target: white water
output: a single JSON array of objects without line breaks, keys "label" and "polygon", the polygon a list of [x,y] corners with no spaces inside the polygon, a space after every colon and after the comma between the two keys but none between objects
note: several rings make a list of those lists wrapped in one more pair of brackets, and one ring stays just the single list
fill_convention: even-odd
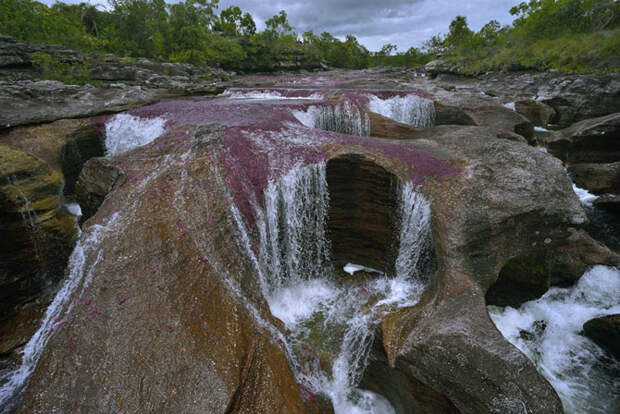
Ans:
[{"label": "white water", "polygon": [[358,109],[353,105],[348,102],[344,102],[343,104],[334,106],[310,106],[307,111],[292,111],[293,115],[304,125],[310,128],[314,128],[346,134],[360,136],[369,136],[370,132],[370,121],[366,113]]},{"label": "white water", "polygon": [[81,217],[82,215],[82,211],[80,206],[79,203],[75,202],[69,202],[71,203],[67,203],[64,205],[68,212],[72,215],[77,217]]},{"label": "white water", "polygon": [[329,202],[329,196],[325,174],[325,162],[315,165],[295,168],[277,181],[270,182],[265,192],[265,209],[257,209],[261,245],[259,258],[262,289],[273,315],[283,321],[286,327],[286,346],[298,382],[313,393],[320,393],[330,398],[337,414],[363,413],[392,414],[394,410],[386,399],[372,392],[357,388],[365,369],[376,326],[386,314],[400,307],[415,305],[424,286],[423,279],[416,270],[405,266],[419,266],[424,255],[417,250],[431,248],[428,226],[429,203],[409,185],[403,186],[401,200],[402,223],[399,273],[395,277],[375,272],[372,278],[344,280],[329,267],[330,245],[324,234]]},{"label": "white water", "polygon": [[53,333],[65,323],[64,316],[69,313],[74,304],[77,303],[77,299],[71,300],[75,291],[80,286],[84,289],[92,276],[91,272],[101,257],[101,252],[98,253],[94,263],[87,264],[87,257],[98,251],[102,238],[103,233],[110,231],[119,214],[114,214],[105,226],[93,225],[89,228],[86,236],[79,239],[69,259],[68,270],[69,274],[51,304],[47,309],[40,327],[24,348],[22,362],[19,368],[13,372],[7,382],[0,389],[0,410],[8,412],[12,409],[11,405],[16,403],[16,399],[23,390],[30,376],[34,370],[45,347]]},{"label": "white water", "polygon": [[218,96],[233,99],[260,100],[319,100],[323,98],[323,93],[314,93],[308,96],[302,97],[290,97],[284,96],[278,91],[263,90],[247,91],[228,89]]},{"label": "white water", "polygon": [[153,141],[164,133],[166,120],[162,118],[141,118],[126,114],[118,114],[108,120],[105,125],[106,135],[105,143],[106,149],[106,155],[113,155],[124,152],[137,147],[145,145]]},{"label": "white water", "polygon": [[570,288],[552,288],[540,299],[525,303],[518,309],[489,306],[489,313],[494,323],[506,338],[528,356],[534,363],[541,374],[546,377],[556,390],[562,401],[567,414],[598,413],[603,414],[620,412],[620,363],[608,356],[594,343],[580,334],[583,324],[589,320],[604,315],[620,313],[620,270],[604,266],[595,266],[584,274],[577,284]]},{"label": "white water", "polygon": [[416,127],[421,127],[426,128],[434,126],[435,116],[435,109],[433,101],[425,98],[420,97],[414,94],[410,94],[403,97],[397,96],[386,99],[381,99],[374,95],[370,97],[368,108],[371,111],[392,119],[396,121]]},{"label": "white water", "polygon": [[580,188],[574,183],[572,184],[573,190],[578,197],[581,203],[586,206],[592,206],[593,201],[599,198],[600,197],[593,194],[592,194],[585,189]]}]

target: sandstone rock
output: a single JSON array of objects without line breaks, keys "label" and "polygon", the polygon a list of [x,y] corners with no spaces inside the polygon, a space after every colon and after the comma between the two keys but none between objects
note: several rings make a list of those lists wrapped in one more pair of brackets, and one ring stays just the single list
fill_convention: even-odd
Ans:
[{"label": "sandstone rock", "polygon": [[[75,305],[51,339],[29,383],[19,412],[42,413],[52,410],[102,412],[121,410],[132,411],[270,413],[305,413],[300,393],[280,343],[272,339],[278,332],[252,275],[253,265],[236,246],[240,236],[236,230],[225,189],[214,183],[214,171],[204,166],[222,162],[209,146],[190,153],[190,158],[183,157],[187,147],[170,149],[166,163],[162,163],[162,149],[148,147],[123,154],[110,161],[119,170],[153,174],[148,178],[116,186],[93,218],[86,222],[80,242],[85,250],[85,269],[94,276],[76,290],[72,299]],[[169,188],[189,191],[172,202],[167,202]]]},{"label": "sandstone rock", "polygon": [[600,346],[608,350],[616,359],[620,359],[620,314],[614,314],[590,320],[583,325],[584,336],[586,336],[595,342]]},{"label": "sandstone rock", "polygon": [[568,163],[612,163],[620,160],[620,112],[602,117],[581,121],[568,128],[553,133],[547,140],[548,150],[557,157]]},{"label": "sandstone rock", "polygon": [[36,156],[47,162],[50,167],[63,175],[65,184],[64,189],[65,194],[72,194],[79,174],[84,163],[90,158],[104,155],[103,143],[97,125],[89,119],[84,120],[62,120],[32,127],[21,127],[12,129],[7,135],[0,137],[0,142],[12,147]]},{"label": "sandstone rock", "polygon": [[[156,411],[304,412],[302,398],[278,341],[279,324],[273,321],[258,284],[259,275],[250,258],[258,237],[253,212],[273,174],[283,174],[295,165],[325,162],[331,210],[327,227],[335,264],[350,259],[388,272],[395,260],[399,221],[395,214],[400,185],[410,180],[431,200],[432,230],[436,269],[419,304],[390,315],[381,324],[384,357],[377,378],[392,378],[388,384],[369,384],[402,406],[413,399],[421,409],[465,412],[552,413],[563,411],[558,397],[526,357],[504,339],[491,322],[486,311],[485,294],[497,281],[501,271],[512,258],[540,255],[555,264],[561,264],[560,250],[583,241],[570,237],[588,222],[560,160],[525,144],[497,138],[497,131],[488,127],[448,126],[426,129],[417,140],[393,140],[343,135],[293,124],[289,103],[234,103],[225,100],[164,102],[133,112],[137,115],[170,117],[178,128],[148,145],[106,160],[87,161],[81,176],[98,173],[102,176],[83,183],[107,183],[98,194],[108,193],[98,211],[85,223],[81,243],[93,243],[86,255],[84,288],[75,292],[66,322],[51,338],[24,395],[23,412],[118,410],[135,411],[146,405]],[[213,139],[196,138],[200,124],[220,122],[225,131],[215,131]],[[534,275],[543,285],[550,285],[551,274]],[[247,224],[247,234],[240,231],[239,222]]]},{"label": "sandstone rock", "polygon": [[416,128],[409,125],[403,124],[381,115],[370,111],[367,112],[370,122],[370,135],[374,137],[396,139],[415,139],[415,137],[420,135],[420,128]]},{"label": "sandstone rock", "polygon": [[620,195],[614,195],[612,196],[604,196],[594,200],[593,204],[596,206],[611,212],[617,213],[620,212]]},{"label": "sandstone rock", "polygon": [[620,162],[604,164],[593,164],[589,163],[579,164],[573,164],[569,166],[569,170],[572,175],[575,182],[579,187],[584,188],[591,192],[596,194],[607,193],[620,193]]},{"label": "sandstone rock", "polygon": [[439,74],[445,74],[462,75],[463,71],[461,67],[457,64],[446,61],[446,60],[437,59],[427,63],[424,67],[426,71],[433,77]]},{"label": "sandstone rock", "polygon": [[75,218],[64,213],[61,207],[63,182],[61,176],[40,159],[4,145],[0,145],[0,209],[2,213],[0,223],[0,320],[8,317],[16,306],[34,300],[62,278],[67,259],[74,243],[77,231]]},{"label": "sandstone rock", "polygon": [[446,105],[439,102],[435,102],[435,109],[436,113],[435,124],[438,125],[476,125],[476,122],[464,111],[460,108],[456,106]]},{"label": "sandstone rock", "polygon": [[539,101],[531,100],[520,100],[515,102],[515,110],[526,118],[536,126],[547,127],[556,114],[555,110],[551,107]]},{"label": "sandstone rock", "polygon": [[535,139],[533,126],[529,121],[519,114],[507,108],[498,105],[496,106],[486,106],[471,108],[464,108],[465,113],[479,126],[485,126],[518,134],[522,136],[531,144],[535,144]]},{"label": "sandstone rock", "polygon": [[95,214],[97,210],[107,195],[115,188],[123,184],[127,180],[124,172],[111,163],[105,158],[93,158],[85,163],[76,184],[76,198],[82,209],[82,219],[86,220]]}]

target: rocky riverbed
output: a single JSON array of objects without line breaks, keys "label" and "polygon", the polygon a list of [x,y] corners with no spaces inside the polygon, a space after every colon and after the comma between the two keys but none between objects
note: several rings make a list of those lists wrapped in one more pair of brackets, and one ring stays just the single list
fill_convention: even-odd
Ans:
[{"label": "rocky riverbed", "polygon": [[[523,345],[524,338],[544,338],[543,328],[510,324],[499,317],[548,305],[561,289],[578,289],[593,279],[613,293],[620,289],[618,197],[620,190],[620,78],[616,75],[563,75],[555,73],[491,73],[470,79],[430,65],[428,70],[388,69],[223,77],[205,69],[149,64],[109,63],[98,86],[18,79],[29,63],[3,57],[0,61],[15,77],[0,84],[0,225],[3,247],[0,254],[0,285],[3,297],[0,319],[0,408],[16,412],[87,411],[237,412],[522,413],[576,412],[572,391],[536,357],[538,348]],[[594,363],[608,365],[589,387],[608,387],[610,398],[595,396],[590,413],[616,410],[617,345],[601,339],[618,327],[617,304],[588,298],[588,319],[584,332]],[[0,56],[20,56],[14,43],[6,42]],[[157,68],[184,72],[173,76]]]}]

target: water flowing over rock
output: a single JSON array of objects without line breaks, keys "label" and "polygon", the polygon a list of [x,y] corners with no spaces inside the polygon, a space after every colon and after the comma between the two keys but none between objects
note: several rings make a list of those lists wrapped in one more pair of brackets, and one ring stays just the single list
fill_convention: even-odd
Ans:
[{"label": "water flowing over rock", "polygon": [[[560,413],[565,394],[528,351],[511,345],[513,334],[497,331],[486,305],[508,300],[516,307],[533,298],[543,302],[560,291],[550,286],[575,282],[588,267],[618,259],[584,231],[588,220],[561,161],[527,144],[514,130],[523,117],[496,102],[486,121],[478,109],[490,108],[491,95],[482,95],[463,106],[472,94],[446,99],[445,105],[457,108],[478,125],[431,125],[447,111],[435,103],[450,92],[426,85],[426,91],[364,89],[373,83],[361,76],[278,78],[247,77],[246,83],[294,84],[296,88],[230,90],[220,97],[167,100],[122,114],[91,119],[107,146],[106,156],[85,162],[75,188],[86,219],[62,288],[45,315],[43,325],[25,347],[24,363],[0,390],[0,405],[24,412],[77,411],[132,411],[270,413],[334,412],[387,413]],[[515,120],[494,125],[498,113]],[[499,292],[515,292],[506,300]]]}]

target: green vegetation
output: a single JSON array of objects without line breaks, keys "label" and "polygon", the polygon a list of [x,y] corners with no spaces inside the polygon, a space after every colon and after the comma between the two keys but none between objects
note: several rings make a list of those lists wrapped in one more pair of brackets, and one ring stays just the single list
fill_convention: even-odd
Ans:
[{"label": "green vegetation", "polygon": [[528,3],[523,2],[509,10],[516,19],[511,26],[500,27],[499,22],[491,21],[477,33],[469,29],[465,17],[457,16],[450,25],[448,34],[444,37],[436,36],[425,44],[425,52],[430,56],[441,56],[446,59],[460,64],[466,72],[475,73],[489,70],[516,69],[531,69],[540,70],[555,69],[566,71],[606,70],[618,71],[618,61],[620,57],[620,2],[613,0],[532,0]]},{"label": "green vegetation", "polygon": [[[514,68],[557,69],[565,71],[606,70],[618,71],[620,43],[620,3],[616,0],[533,0],[519,4],[510,10],[515,19],[512,25],[501,27],[497,21],[491,21],[476,33],[469,28],[465,17],[457,16],[451,23],[447,35],[435,35],[419,49],[411,46],[406,52],[397,52],[395,45],[387,44],[377,52],[369,52],[352,34],[341,40],[328,33],[317,35],[310,31],[298,36],[289,23],[286,12],[282,11],[266,21],[266,29],[258,33],[252,16],[234,5],[218,12],[219,0],[186,0],[172,4],[159,0],[109,0],[109,8],[104,10],[88,4],[68,5],[60,2],[50,6],[31,0],[0,0],[0,31],[24,41],[59,44],[65,47],[84,51],[112,53],[124,57],[145,57],[157,60],[219,66],[225,69],[247,71],[268,71],[287,68],[292,62],[317,67],[323,62],[335,67],[357,69],[375,66],[418,66],[438,57],[457,63],[470,73]],[[38,55],[36,63],[48,77],[62,77],[66,70],[63,64]]]}]

